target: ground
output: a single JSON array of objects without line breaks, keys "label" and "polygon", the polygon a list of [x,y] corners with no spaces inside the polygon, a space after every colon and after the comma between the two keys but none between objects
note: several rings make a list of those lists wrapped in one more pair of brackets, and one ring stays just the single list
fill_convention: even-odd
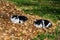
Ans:
[{"label": "ground", "polygon": [[[31,11],[33,11],[35,13],[35,11],[37,12],[39,12],[39,8],[38,11],[36,11],[35,7],[33,10],[33,9],[26,6],[28,8],[22,10],[22,8],[25,8],[25,7],[23,7],[25,4],[23,3],[24,5],[22,5],[22,7],[19,8],[17,8],[16,5],[11,2],[7,2],[7,1],[0,1],[0,40],[59,40],[60,39],[59,37],[60,37],[60,36],[59,36],[60,34],[59,33],[60,33],[60,24],[58,20],[58,18],[56,19],[56,17],[55,17],[57,14],[54,16],[54,15],[48,13],[48,14],[43,14],[40,12],[41,14],[37,13],[37,15],[36,14],[32,14]],[[44,19],[50,20],[52,22],[53,26],[50,28],[49,29],[37,28],[33,25],[33,22],[35,19],[40,19],[43,18]],[[15,24],[10,21],[10,16],[16,14],[16,15],[23,15],[26,16],[28,19],[25,23],[22,24]],[[45,13],[46,12],[47,13],[46,11],[45,11],[46,9],[45,10],[43,9],[44,10],[43,13]],[[26,11],[27,13],[30,12],[30,14],[26,14]],[[43,17],[41,16],[40,15],[43,15]],[[43,4],[42,2],[41,4]],[[29,11],[27,9],[29,9]],[[53,16],[54,18],[52,18]],[[33,5],[34,5],[34,2]],[[37,3],[35,4],[36,5]],[[59,15],[58,16],[59,17]],[[47,17],[49,17],[47,18]],[[54,21],[54,20],[56,20]],[[31,5],[31,4],[30,4]],[[43,7],[44,8],[44,7]],[[26,10],[27,10],[27,11]],[[35,11],[34,11],[35,10]],[[28,11],[28,12],[27,11]],[[49,11],[50,12],[50,11]],[[38,16],[39,15],[39,16]],[[49,19],[50,18],[50,19]],[[58,21],[58,22],[57,21]]]}]

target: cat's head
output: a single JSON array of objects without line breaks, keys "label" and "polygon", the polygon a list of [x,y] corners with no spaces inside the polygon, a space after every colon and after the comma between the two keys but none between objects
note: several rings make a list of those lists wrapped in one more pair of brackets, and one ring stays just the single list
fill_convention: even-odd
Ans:
[{"label": "cat's head", "polygon": [[12,15],[10,19],[13,23],[19,23],[19,19],[17,15]]}]

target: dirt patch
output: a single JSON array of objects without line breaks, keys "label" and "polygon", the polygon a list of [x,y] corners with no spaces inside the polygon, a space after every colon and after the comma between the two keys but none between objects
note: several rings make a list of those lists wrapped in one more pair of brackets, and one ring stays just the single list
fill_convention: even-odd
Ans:
[{"label": "dirt patch", "polygon": [[[36,35],[37,37],[38,32],[41,33],[50,32],[48,33],[52,32],[53,32],[53,31],[56,27],[54,23],[52,23],[53,25],[51,28],[47,29],[40,28],[36,28],[33,24],[34,20],[39,19],[40,19],[42,18],[36,15],[32,15],[26,14],[21,10],[17,9],[15,5],[9,2],[4,1],[0,1],[0,40],[4,40],[2,39],[7,40],[32,40],[32,37],[33,39]],[[21,24],[15,24],[10,21],[10,16],[15,14],[16,15],[22,15],[27,17],[28,19],[25,23]]]}]

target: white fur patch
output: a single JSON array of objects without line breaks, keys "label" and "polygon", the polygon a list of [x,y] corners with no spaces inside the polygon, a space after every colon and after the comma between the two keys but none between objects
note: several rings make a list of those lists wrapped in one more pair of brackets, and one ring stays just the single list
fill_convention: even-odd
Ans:
[{"label": "white fur patch", "polygon": [[33,25],[38,28],[42,28],[42,24],[39,25],[35,24]]},{"label": "white fur patch", "polygon": [[19,23],[19,19],[11,18],[12,23]]},{"label": "white fur patch", "polygon": [[24,23],[22,22],[24,21],[20,20],[19,19],[20,23]]},{"label": "white fur patch", "polygon": [[45,27],[44,20],[42,20],[43,26],[44,27]]},{"label": "white fur patch", "polygon": [[46,27],[49,27],[51,25],[50,21]]}]

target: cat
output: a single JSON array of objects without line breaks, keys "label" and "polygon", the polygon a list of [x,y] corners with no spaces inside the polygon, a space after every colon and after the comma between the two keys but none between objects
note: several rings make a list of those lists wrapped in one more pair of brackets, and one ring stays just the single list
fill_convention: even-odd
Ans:
[{"label": "cat", "polygon": [[27,19],[28,21],[28,18],[24,16],[12,15],[14,16],[10,16],[12,17],[10,18],[13,23],[24,23]]},{"label": "cat", "polygon": [[39,20],[34,21],[34,26],[35,26],[39,28],[47,28],[52,26],[52,23],[50,21],[42,19],[37,19]]}]

